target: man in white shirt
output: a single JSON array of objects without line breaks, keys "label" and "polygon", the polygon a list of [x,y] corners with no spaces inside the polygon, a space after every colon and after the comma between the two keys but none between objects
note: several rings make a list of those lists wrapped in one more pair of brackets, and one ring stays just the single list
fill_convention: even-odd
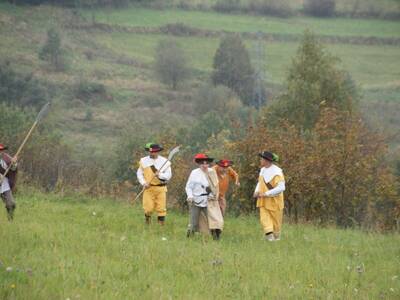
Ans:
[{"label": "man in white shirt", "polygon": [[156,211],[158,218],[158,223],[164,226],[166,214],[166,204],[167,182],[172,178],[171,166],[170,162],[165,158],[159,155],[159,152],[163,150],[162,146],[154,143],[148,143],[144,149],[149,152],[149,155],[140,159],[139,166],[137,170],[137,178],[139,182],[143,187],[145,189],[143,195],[143,206],[146,224],[150,224],[153,211]]},{"label": "man in white shirt", "polygon": [[192,236],[196,232],[201,231],[201,216],[206,217],[207,222],[207,226],[215,240],[219,240],[223,229],[223,219],[218,200],[219,189],[217,172],[208,165],[214,160],[203,153],[195,154],[194,160],[198,167],[192,171],[189,177],[185,188],[190,209],[190,222],[187,237]]},{"label": "man in white shirt", "polygon": [[[15,178],[17,169],[17,158],[15,157],[13,158],[4,151],[8,149],[2,144],[0,144],[0,194],[2,199],[5,204],[6,209],[8,214],[8,220],[13,221],[14,211],[16,207],[15,201],[13,197],[12,190],[14,186],[15,182]],[[11,165],[10,171],[8,173],[4,178],[3,176],[10,165]]]},{"label": "man in white shirt", "polygon": [[259,154],[261,168],[258,182],[254,194],[254,198],[257,198],[257,206],[260,212],[260,221],[267,241],[273,241],[280,240],[284,203],[283,193],[285,189],[285,181],[282,169],[273,163],[278,160],[276,155],[267,151],[265,151]]}]

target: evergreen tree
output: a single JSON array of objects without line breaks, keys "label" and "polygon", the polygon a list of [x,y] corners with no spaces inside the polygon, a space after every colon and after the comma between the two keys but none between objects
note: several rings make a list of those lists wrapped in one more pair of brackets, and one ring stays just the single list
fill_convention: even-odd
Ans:
[{"label": "evergreen tree", "polygon": [[322,107],[332,107],[344,111],[350,112],[354,109],[359,97],[353,81],[348,73],[342,70],[338,69],[337,64],[339,60],[326,52],[322,45],[318,42],[313,34],[306,32],[304,36],[301,44],[289,70],[286,90],[271,107],[269,113],[273,119],[286,119],[301,130],[313,128]]},{"label": "evergreen tree", "polygon": [[240,37],[236,35],[229,35],[222,39],[219,47],[216,52],[213,65],[214,69],[212,76],[212,80],[215,85],[221,84],[227,86],[237,93],[244,104],[249,105],[253,104],[254,90],[254,71],[251,65],[249,54]]},{"label": "evergreen tree", "polygon": [[52,28],[47,31],[47,39],[45,44],[42,48],[39,54],[39,58],[43,60],[47,61],[53,66],[55,70],[59,70],[59,71],[63,70],[65,66],[63,58],[63,53],[61,47],[61,39],[58,31]]}]

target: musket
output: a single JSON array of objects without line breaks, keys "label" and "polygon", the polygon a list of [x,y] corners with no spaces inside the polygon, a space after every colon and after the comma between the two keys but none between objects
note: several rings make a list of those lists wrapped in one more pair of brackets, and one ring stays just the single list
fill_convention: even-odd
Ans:
[{"label": "musket", "polygon": [[[172,159],[175,155],[175,154],[179,152],[181,146],[178,146],[174,148],[169,152],[168,158],[163,164],[158,171],[159,173],[164,168],[167,163],[171,163]],[[133,201],[133,203],[140,197],[145,190],[146,189],[144,186],[143,188],[139,194],[137,195]],[[154,174],[150,180],[149,182],[151,182],[156,176],[156,174]]]},{"label": "musket", "polygon": [[[13,158],[13,160],[18,157],[23,148],[34,130],[38,124],[44,117],[47,113],[51,104],[48,101],[42,108],[38,114],[33,124],[22,143],[19,147],[16,153]],[[0,184],[1,184],[13,165],[13,163],[10,163],[10,164],[7,168],[4,174],[0,174]]]}]

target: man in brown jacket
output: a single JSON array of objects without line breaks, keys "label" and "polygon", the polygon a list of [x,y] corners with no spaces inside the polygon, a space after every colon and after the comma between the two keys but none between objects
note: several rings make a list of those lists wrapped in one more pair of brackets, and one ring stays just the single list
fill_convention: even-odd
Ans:
[{"label": "man in brown jacket", "polygon": [[223,159],[218,161],[216,165],[213,167],[216,172],[218,176],[219,184],[219,195],[218,199],[222,215],[225,215],[226,207],[226,198],[225,196],[229,188],[230,180],[234,181],[237,187],[240,185],[239,181],[239,177],[237,173],[232,167],[233,162],[231,160]]}]

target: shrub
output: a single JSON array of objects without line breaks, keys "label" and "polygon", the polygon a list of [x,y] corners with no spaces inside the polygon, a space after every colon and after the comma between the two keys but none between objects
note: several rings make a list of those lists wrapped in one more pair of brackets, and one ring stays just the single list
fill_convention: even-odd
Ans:
[{"label": "shrub", "polygon": [[9,62],[0,63],[0,102],[4,102],[10,105],[20,106],[22,107],[31,106],[36,108],[40,108],[47,101],[48,97],[46,90],[42,83],[31,74],[23,75],[16,72],[14,70]]},{"label": "shrub", "polygon": [[111,97],[107,95],[107,91],[105,86],[103,84],[94,82],[90,82],[84,79],[81,79],[76,85],[74,89],[74,93],[77,98],[85,102],[85,103],[94,102],[101,102],[107,100],[109,100]]},{"label": "shrub", "polygon": [[210,111],[215,111],[219,113],[224,114],[226,110],[227,103],[232,96],[232,92],[224,86],[216,86],[216,87],[206,84],[201,86],[198,90],[194,96],[194,107],[196,114],[200,115],[204,115],[206,113]]},{"label": "shrub", "polygon": [[278,1],[270,0],[267,1],[263,0],[251,0],[248,6],[248,10],[253,13],[280,17],[288,17],[293,15],[294,14],[293,10],[287,1],[282,0]]},{"label": "shrub", "polygon": [[307,14],[318,17],[328,17],[333,16],[335,12],[336,0],[305,0],[304,5],[304,10]]},{"label": "shrub", "polygon": [[43,60],[48,61],[53,68],[57,71],[64,71],[66,68],[66,61],[64,56],[65,54],[61,46],[61,38],[59,33],[56,29],[52,28],[47,31],[47,39],[45,43],[41,49],[39,53],[39,58]]},{"label": "shrub", "polygon": [[241,9],[241,7],[240,0],[218,0],[213,7],[213,9],[219,12],[229,13],[230,12],[240,11]]},{"label": "shrub", "polygon": [[155,68],[156,74],[160,80],[162,82],[168,85],[173,89],[176,90],[179,83],[185,80],[189,75],[189,70],[187,66],[186,56],[184,51],[178,45],[174,40],[170,39],[160,41],[156,49]]}]

